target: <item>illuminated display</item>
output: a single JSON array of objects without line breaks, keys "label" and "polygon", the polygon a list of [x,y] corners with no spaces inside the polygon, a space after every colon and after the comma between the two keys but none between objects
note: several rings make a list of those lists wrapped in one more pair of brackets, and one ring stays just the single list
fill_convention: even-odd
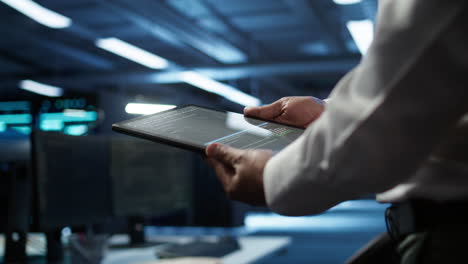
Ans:
[{"label": "illuminated display", "polygon": [[82,135],[86,134],[88,131],[88,126],[86,125],[71,125],[66,127],[64,132],[69,135],[79,136]]},{"label": "illuminated display", "polygon": [[27,134],[26,135],[30,134],[32,129],[31,130],[31,126],[14,126],[16,127],[12,127],[12,129],[17,131],[23,134]]},{"label": "illuminated display", "polygon": [[[92,103],[89,98],[83,97],[78,97],[74,98],[66,98],[46,99],[36,103],[39,111],[37,118],[38,129],[45,131],[53,131],[62,132],[66,134],[79,136],[88,133],[89,125],[97,121],[98,115],[96,108]],[[0,102],[0,132],[13,131],[28,135],[32,132],[33,117],[31,113],[31,107],[32,103],[27,101],[9,101],[7,102]]]},{"label": "illuminated display", "polygon": [[88,98],[82,97],[78,97],[76,98],[66,98],[48,99],[41,102],[39,118],[39,129],[46,131],[57,131],[65,133],[65,134],[78,136],[86,134],[89,129],[89,124],[97,121],[98,115],[96,111],[96,107],[92,105]]},{"label": "illuminated display", "polygon": [[64,125],[63,121],[59,120],[55,120],[51,119],[53,120],[41,120],[40,125],[40,130],[47,131],[62,131]]},{"label": "illuminated display", "polygon": [[48,100],[44,100],[41,105],[41,112],[54,112],[61,111],[67,109],[83,109],[93,107],[94,106],[90,106],[85,98],[77,98],[75,99],[66,99]]},{"label": "illuminated display", "polygon": [[32,118],[30,114],[9,114],[5,115],[0,115],[0,122],[7,124],[30,124],[32,120]]},{"label": "illuminated display", "polygon": [[74,135],[82,135],[86,133],[88,129],[87,123],[95,122],[98,117],[97,112],[91,111],[66,111],[59,113],[44,113],[40,115],[40,129],[46,131],[62,131],[67,134]]},{"label": "illuminated display", "polygon": [[31,130],[32,117],[30,113],[30,103],[25,101],[12,101],[10,102],[0,102],[0,133],[8,130],[9,129],[17,131],[24,134],[29,134]]}]

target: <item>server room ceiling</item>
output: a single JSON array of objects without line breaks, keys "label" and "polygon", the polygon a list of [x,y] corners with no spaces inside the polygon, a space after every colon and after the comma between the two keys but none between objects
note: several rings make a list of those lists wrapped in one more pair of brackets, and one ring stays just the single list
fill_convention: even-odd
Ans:
[{"label": "server room ceiling", "polygon": [[[29,79],[69,89],[86,91],[112,88],[129,92],[188,99],[201,90],[182,85],[178,73],[195,70],[210,78],[227,83],[266,102],[288,95],[325,95],[338,79],[360,61],[361,55],[345,24],[351,20],[374,19],[377,4],[376,0],[364,0],[356,4],[340,5],[331,0],[107,0],[35,0],[38,4],[71,19],[71,26],[60,29],[52,28],[40,24],[0,1],[0,16],[4,22],[0,24],[2,38],[0,45],[0,85],[2,92],[13,91],[20,80]],[[116,38],[162,57],[170,63],[169,67],[158,69],[146,67],[98,47],[97,40]],[[221,102],[218,96],[207,95],[208,100]]]}]

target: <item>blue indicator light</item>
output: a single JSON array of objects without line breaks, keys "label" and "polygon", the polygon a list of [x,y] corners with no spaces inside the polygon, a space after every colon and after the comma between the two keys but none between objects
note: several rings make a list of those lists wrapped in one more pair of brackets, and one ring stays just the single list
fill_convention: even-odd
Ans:
[{"label": "blue indicator light", "polygon": [[31,133],[31,127],[27,126],[18,126],[16,127],[11,127],[11,129],[15,130],[23,134],[28,135]]},{"label": "blue indicator light", "polygon": [[8,115],[0,115],[0,122],[8,124],[27,124],[31,123],[32,119],[31,115],[29,114],[10,114]]},{"label": "blue indicator light", "polygon": [[82,111],[84,112],[58,113],[42,113],[40,117],[41,121],[52,120],[59,120],[63,122],[92,122],[97,120],[97,112],[93,112],[89,111],[88,112]]},{"label": "blue indicator light", "polygon": [[40,124],[40,129],[44,131],[60,131],[63,129],[64,125],[63,121],[61,120],[42,120]]},{"label": "blue indicator light", "polygon": [[72,125],[65,127],[64,133],[70,135],[76,136],[80,136],[86,134],[88,131],[88,126],[86,125]]}]

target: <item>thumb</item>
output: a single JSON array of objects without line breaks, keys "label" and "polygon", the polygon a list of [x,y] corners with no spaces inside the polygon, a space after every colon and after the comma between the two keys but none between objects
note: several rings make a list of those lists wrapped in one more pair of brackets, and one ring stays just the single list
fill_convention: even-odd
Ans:
[{"label": "thumb", "polygon": [[244,115],[252,117],[256,117],[262,119],[271,120],[277,117],[281,114],[281,105],[282,105],[281,101],[277,101],[271,104],[259,107],[246,107],[244,110]]},{"label": "thumb", "polygon": [[205,152],[208,158],[212,158],[217,160],[225,164],[229,164],[234,165],[234,164],[236,160],[241,154],[241,150],[224,145],[215,143],[208,145]]}]

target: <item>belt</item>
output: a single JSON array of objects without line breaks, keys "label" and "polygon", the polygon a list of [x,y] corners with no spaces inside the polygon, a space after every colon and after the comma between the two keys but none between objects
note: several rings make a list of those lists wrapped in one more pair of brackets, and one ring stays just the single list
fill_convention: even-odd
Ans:
[{"label": "belt", "polygon": [[444,226],[450,227],[459,226],[464,226],[464,228],[468,228],[468,201],[452,202],[439,203],[426,200],[414,200],[402,203],[396,203],[386,209],[385,216],[386,224],[388,233],[394,240],[398,241],[402,239],[406,236],[412,233],[417,233],[427,231],[435,227]]}]

